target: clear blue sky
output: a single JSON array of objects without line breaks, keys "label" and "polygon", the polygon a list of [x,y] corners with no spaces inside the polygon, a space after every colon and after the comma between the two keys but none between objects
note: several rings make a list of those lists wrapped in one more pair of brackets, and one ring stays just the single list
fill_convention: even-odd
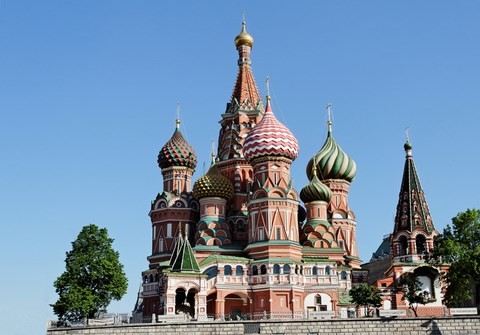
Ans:
[{"label": "clear blue sky", "polygon": [[122,301],[111,304],[110,312],[130,312],[134,306],[141,273],[147,266],[146,256],[150,253],[150,224],[148,214],[151,200],[161,191],[162,181],[156,162],[157,153],[172,134],[177,100],[182,103],[182,130],[198,154],[199,162],[195,178],[201,175],[203,162],[208,162],[211,139],[217,138],[220,118],[232,91],[237,69],[233,39],[240,30],[242,11],[246,11],[248,30],[256,39],[252,54],[254,72],[262,97],[265,93],[264,79],[270,75],[274,113],[299,139],[301,154],[292,167],[295,186],[299,190],[306,184],[305,165],[323,143],[326,135],[326,104],[333,103],[335,139],[357,163],[358,173],[351,187],[350,203],[358,219],[357,236],[361,258],[367,262],[385,234],[391,232],[404,163],[404,129],[409,126],[414,158],[437,229],[441,231],[459,211],[479,206],[479,193],[480,53],[480,1],[212,1],[52,1],[0,0],[0,322],[3,334],[44,334],[45,321],[54,317],[48,304],[58,299],[51,283],[63,272],[65,253],[83,226],[92,223],[108,228],[129,279],[129,291]]}]

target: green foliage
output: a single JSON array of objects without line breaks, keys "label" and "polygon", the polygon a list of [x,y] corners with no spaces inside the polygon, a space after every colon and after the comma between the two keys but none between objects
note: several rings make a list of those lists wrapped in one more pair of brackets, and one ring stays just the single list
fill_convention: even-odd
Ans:
[{"label": "green foliage", "polygon": [[370,285],[360,285],[354,287],[350,290],[349,294],[352,299],[352,302],[356,305],[356,309],[362,306],[364,307],[365,315],[369,316],[373,310],[374,307],[380,307],[382,300],[380,294],[381,293],[378,287]]},{"label": "green foliage", "polygon": [[81,321],[85,318],[94,318],[100,312],[105,311],[111,300],[119,300],[127,291],[127,279],[123,270],[123,266],[119,261],[119,254],[112,247],[113,239],[109,238],[106,228],[101,229],[94,225],[89,225],[84,227],[72,245],[72,250],[66,253],[66,270],[57,279],[54,283],[59,298],[56,303],[51,305],[60,322],[64,323]]},{"label": "green foliage", "polygon": [[472,288],[480,283],[480,210],[476,209],[470,209],[460,213],[452,219],[452,225],[447,225],[443,233],[435,242],[435,247],[430,260],[437,264],[446,263],[450,263],[450,267],[445,277],[447,285],[444,297],[444,303],[449,307],[453,307],[465,302],[470,301],[472,297]]},{"label": "green foliage", "polygon": [[416,317],[418,316],[417,313],[418,304],[422,304],[424,305],[428,302],[430,297],[427,291],[422,291],[422,285],[418,278],[412,273],[404,273],[400,279],[398,289],[403,292],[402,300],[407,301],[409,305],[409,309],[411,309]]}]

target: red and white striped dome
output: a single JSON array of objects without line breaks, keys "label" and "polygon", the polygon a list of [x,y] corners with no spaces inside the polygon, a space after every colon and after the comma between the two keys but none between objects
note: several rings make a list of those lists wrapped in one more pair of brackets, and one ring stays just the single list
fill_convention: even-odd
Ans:
[{"label": "red and white striped dome", "polygon": [[262,119],[249,133],[245,140],[243,150],[245,158],[250,161],[256,158],[268,156],[279,156],[288,158],[294,160],[297,158],[299,151],[298,141],[287,127],[282,124],[275,116],[272,111],[270,104],[270,99],[267,97],[266,111]]}]

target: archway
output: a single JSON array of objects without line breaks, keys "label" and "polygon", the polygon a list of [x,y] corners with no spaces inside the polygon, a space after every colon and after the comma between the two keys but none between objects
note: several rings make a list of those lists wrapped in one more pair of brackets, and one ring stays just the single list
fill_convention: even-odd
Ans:
[{"label": "archway", "polygon": [[225,305],[224,309],[225,313],[225,317],[234,320],[240,319],[243,315],[248,313],[247,297],[240,293],[233,293],[228,295],[224,297]]},{"label": "archway", "polygon": [[209,317],[213,317],[216,318],[216,314],[218,314],[218,311],[216,311],[216,307],[217,293],[216,292],[209,294],[207,297],[207,314]]},{"label": "archway", "polygon": [[332,306],[331,299],[330,295],[329,295],[325,293],[311,293],[305,297],[304,304],[306,312],[307,311],[328,311],[332,310]]},{"label": "archway", "polygon": [[195,317],[196,297],[197,291],[193,288],[186,292],[185,288],[176,288],[175,305],[175,314],[186,314],[191,317]]}]

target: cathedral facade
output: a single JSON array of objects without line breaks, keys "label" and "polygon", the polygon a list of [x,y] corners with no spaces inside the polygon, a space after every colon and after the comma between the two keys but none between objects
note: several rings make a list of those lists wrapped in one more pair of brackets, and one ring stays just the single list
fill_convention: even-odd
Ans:
[{"label": "cathedral facade", "polygon": [[356,243],[356,220],[348,202],[349,187],[356,174],[356,163],[342,150],[333,137],[332,124],[328,123],[326,140],[305,168],[309,181],[298,193],[290,178],[292,164],[299,154],[298,142],[290,130],[276,118],[268,96],[262,101],[252,72],[250,56],[254,41],[243,22],[242,30],[234,41],[238,54],[238,72],[232,95],[221,117],[217,153],[212,153],[212,161],[208,172],[193,183],[192,177],[198,161],[195,151],[182,135],[178,120],[173,134],[160,151],[157,161],[163,175],[163,189],[152,202],[150,212],[152,235],[151,254],[147,257],[150,267],[142,273],[143,283],[136,312],[141,314],[142,321],[150,321],[153,315],[172,316],[181,313],[200,319],[208,317],[221,318],[258,318],[303,317],[311,311],[330,311],[338,316],[345,315],[350,303],[348,292],[354,284],[366,282],[365,271],[361,270]]}]

